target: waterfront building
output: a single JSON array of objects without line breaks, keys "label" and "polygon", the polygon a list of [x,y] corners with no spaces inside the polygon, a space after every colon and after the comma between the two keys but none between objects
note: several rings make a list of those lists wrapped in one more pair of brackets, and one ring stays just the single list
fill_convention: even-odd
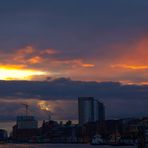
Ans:
[{"label": "waterfront building", "polygon": [[73,143],[77,142],[76,133],[76,125],[73,125],[71,121],[67,121],[65,124],[61,124],[55,121],[51,120],[46,122],[44,120],[41,129],[40,127],[41,133],[41,139],[45,142],[44,140],[46,139],[46,142],[55,143]]},{"label": "waterfront building", "polygon": [[105,109],[104,104],[100,102],[92,97],[79,97],[78,100],[78,106],[79,120],[79,124],[82,125],[88,122],[94,122],[98,121],[98,122],[106,120],[105,119]]},{"label": "waterfront building", "polygon": [[35,120],[34,116],[18,116],[17,119],[17,125],[18,129],[34,129],[38,128],[38,123],[36,119]]},{"label": "waterfront building", "polygon": [[36,119],[32,116],[18,116],[17,119],[16,124],[17,125],[13,126],[12,137],[13,141],[20,142],[29,142],[30,139],[31,141],[31,139],[39,134],[38,123]]}]

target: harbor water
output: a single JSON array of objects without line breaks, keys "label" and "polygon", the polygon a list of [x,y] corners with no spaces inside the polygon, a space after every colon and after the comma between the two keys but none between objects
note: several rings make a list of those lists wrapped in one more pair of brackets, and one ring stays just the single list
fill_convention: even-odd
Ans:
[{"label": "harbor water", "polygon": [[1,146],[0,144],[0,148],[121,148],[119,147],[124,148],[138,148],[135,146],[100,146],[102,145],[95,146],[87,144],[2,144]]}]

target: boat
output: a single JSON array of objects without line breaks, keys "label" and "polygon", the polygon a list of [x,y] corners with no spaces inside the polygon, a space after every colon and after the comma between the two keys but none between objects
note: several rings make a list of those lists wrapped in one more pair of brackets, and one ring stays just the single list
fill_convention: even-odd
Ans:
[{"label": "boat", "polygon": [[114,134],[112,135],[110,140],[109,145],[116,146],[133,146],[134,144],[134,143],[132,139],[123,139],[119,133]]},{"label": "boat", "polygon": [[94,135],[93,139],[92,137],[91,145],[104,145],[106,143],[104,141],[101,137],[101,135]]},{"label": "boat", "polygon": [[115,146],[117,145],[118,147],[121,143],[120,142],[121,136],[117,131],[116,133],[111,135],[111,138],[109,144]]}]

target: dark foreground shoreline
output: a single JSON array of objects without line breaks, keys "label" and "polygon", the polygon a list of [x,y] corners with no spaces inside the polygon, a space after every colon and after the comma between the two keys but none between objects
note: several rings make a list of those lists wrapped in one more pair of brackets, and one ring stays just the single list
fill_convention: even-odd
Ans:
[{"label": "dark foreground shoreline", "polygon": [[121,147],[130,148],[137,148],[137,146],[115,146],[103,145],[105,146],[99,145],[95,146],[88,144],[30,144],[26,143],[22,144],[8,143],[10,144],[0,144],[0,148],[92,148],[96,147],[101,148],[121,148],[119,147],[123,148]]}]

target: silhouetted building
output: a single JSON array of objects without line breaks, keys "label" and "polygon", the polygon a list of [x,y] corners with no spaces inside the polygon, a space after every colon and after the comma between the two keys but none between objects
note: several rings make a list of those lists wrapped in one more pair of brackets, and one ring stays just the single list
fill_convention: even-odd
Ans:
[{"label": "silhouetted building", "polygon": [[34,129],[38,127],[38,123],[36,119],[35,121],[35,118],[32,116],[18,116],[17,119],[17,123],[18,129]]},{"label": "silhouetted building", "polygon": [[15,126],[13,127],[12,138],[14,141],[21,142],[26,142],[30,141],[33,137],[38,135],[39,131],[38,127],[38,123],[33,116],[18,116],[17,118],[17,122]]},{"label": "silhouetted building", "polygon": [[57,128],[59,126],[58,122],[51,120],[47,122],[43,121],[42,128],[41,127],[41,132],[44,136],[49,130]]},{"label": "silhouetted building", "polygon": [[100,102],[92,97],[79,97],[78,100],[79,117],[79,124],[83,125],[84,124],[88,122],[103,121],[105,120],[105,109],[104,104]]},{"label": "silhouetted building", "polygon": [[7,132],[6,130],[2,129],[0,129],[0,141],[6,141],[8,137]]},{"label": "silhouetted building", "polygon": [[44,143],[46,139],[46,142],[53,143],[72,143],[77,142],[76,135],[75,125],[72,124],[71,121],[67,121],[66,124],[59,124],[58,122],[51,120],[47,122],[43,121],[43,123],[41,129],[41,141],[42,139]]},{"label": "silhouetted building", "polygon": [[98,109],[99,121],[104,121],[105,119],[105,108],[104,104],[98,101]]}]

